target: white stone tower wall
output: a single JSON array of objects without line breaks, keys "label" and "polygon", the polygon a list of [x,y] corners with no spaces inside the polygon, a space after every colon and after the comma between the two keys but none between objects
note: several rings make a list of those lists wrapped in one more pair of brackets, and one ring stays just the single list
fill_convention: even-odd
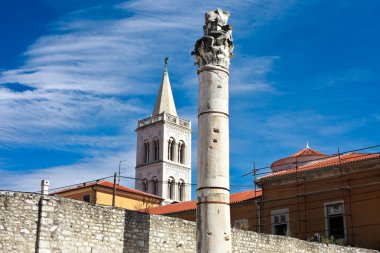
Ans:
[{"label": "white stone tower wall", "polygon": [[[148,180],[148,192],[154,193],[154,183],[150,180],[155,176],[158,180],[158,195],[165,199],[164,203],[171,203],[174,201],[180,201],[178,184],[180,181],[184,183],[181,188],[184,192],[183,197],[181,201],[191,200],[191,122],[187,120],[179,118],[177,114],[170,85],[167,68],[166,65],[152,116],[138,121],[136,148],[136,178]],[[174,197],[169,199],[168,184],[169,178],[172,178],[174,182],[173,188]],[[172,159],[168,158],[169,140],[174,139],[173,146]],[[155,149],[154,141],[156,138],[159,142],[159,157],[155,160]],[[144,181],[136,180],[135,187],[139,190],[144,190]],[[149,142],[149,161],[145,161],[145,142]],[[179,142],[184,151],[181,154],[185,161],[178,160],[179,148]]]},{"label": "white stone tower wall", "polygon": [[[150,142],[150,162],[153,162],[154,154],[153,140],[156,138],[160,141],[160,144],[164,139],[163,127],[159,127],[156,125],[151,125],[144,128],[139,129],[137,132],[137,136],[136,157],[136,165],[138,166],[142,164],[144,164],[144,145],[143,145],[145,141],[146,140]],[[159,154],[159,160],[163,160],[163,151],[161,147]],[[161,125],[163,125],[162,122]]]},{"label": "white stone tower wall", "polygon": [[[184,201],[191,199],[191,142],[191,133],[190,129],[184,128],[172,123],[168,122],[166,125],[164,133],[164,139],[166,140],[164,144],[164,160],[165,162],[163,174],[164,181],[168,181],[172,176],[177,184],[181,178],[186,183]],[[178,142],[182,140],[185,144],[185,149],[186,153],[185,158],[185,163],[183,164],[178,163],[177,154],[173,162],[168,159],[168,145],[170,137],[176,141],[175,155],[178,151]],[[166,200],[168,196],[168,186],[163,185],[163,195]],[[176,196],[174,200],[179,201],[178,190],[176,187]]]}]

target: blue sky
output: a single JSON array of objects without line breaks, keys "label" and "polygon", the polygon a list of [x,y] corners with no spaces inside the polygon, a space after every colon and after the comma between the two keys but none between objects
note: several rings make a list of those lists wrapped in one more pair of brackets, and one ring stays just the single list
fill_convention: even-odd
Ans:
[{"label": "blue sky", "polygon": [[[163,57],[170,56],[169,70],[172,87],[179,116],[193,120],[193,183],[196,182],[197,88],[196,68],[191,54],[195,41],[202,36],[203,15],[205,11],[220,7],[231,12],[235,50],[231,65],[230,92],[231,183],[233,192],[247,189],[252,183],[252,177],[240,177],[251,170],[253,161],[259,167],[269,166],[274,160],[290,155],[303,148],[307,140],[312,148],[328,153],[336,153],[338,148],[342,151],[380,144],[380,112],[379,108],[380,88],[380,38],[379,1],[274,0],[260,1],[207,1],[207,4],[193,1],[144,0],[140,1],[72,0],[3,0],[0,6],[0,189],[36,191],[42,178],[50,179],[52,188],[112,175],[117,169],[120,160],[128,160],[123,163],[124,175],[133,177],[135,161],[135,131],[137,119],[149,116],[153,108],[163,68]],[[133,182],[125,180],[124,184],[132,186]]]}]

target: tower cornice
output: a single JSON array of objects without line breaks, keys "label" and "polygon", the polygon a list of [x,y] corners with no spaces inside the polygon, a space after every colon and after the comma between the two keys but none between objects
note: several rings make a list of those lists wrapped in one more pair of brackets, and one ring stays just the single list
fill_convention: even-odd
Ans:
[{"label": "tower cornice", "polygon": [[134,131],[138,131],[140,129],[155,125],[157,123],[168,123],[184,129],[192,131],[191,130],[191,121],[164,112],[162,113],[157,115],[153,115],[144,119],[138,120],[138,125],[136,130]]}]

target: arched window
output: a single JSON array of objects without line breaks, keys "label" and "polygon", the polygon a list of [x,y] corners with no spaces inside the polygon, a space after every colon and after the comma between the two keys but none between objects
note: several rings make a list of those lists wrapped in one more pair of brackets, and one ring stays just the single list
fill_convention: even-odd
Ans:
[{"label": "arched window", "polygon": [[157,177],[154,176],[151,180],[152,189],[151,193],[155,195],[158,195],[158,181]]},{"label": "arched window", "polygon": [[175,194],[175,181],[173,177],[170,177],[168,180],[168,198],[174,200]]},{"label": "arched window", "polygon": [[147,192],[148,192],[148,181],[145,179],[143,179],[142,182],[142,191]]},{"label": "arched window", "polygon": [[179,197],[179,201],[184,201],[185,197],[185,184],[184,180],[180,179],[178,183],[178,189]]},{"label": "arched window", "polygon": [[182,141],[181,140],[178,144],[178,162],[182,164],[185,164],[185,153],[186,147],[184,142]]},{"label": "arched window", "polygon": [[172,138],[170,138],[168,142],[168,160],[173,161],[174,161],[174,156],[175,144],[175,140]]},{"label": "arched window", "polygon": [[156,139],[153,141],[154,155],[154,159],[155,161],[159,160],[159,141],[160,140]]},{"label": "arched window", "polygon": [[144,163],[148,163],[149,162],[150,150],[150,145],[148,141],[147,141],[145,142],[144,143],[144,149],[143,147],[144,155]]}]

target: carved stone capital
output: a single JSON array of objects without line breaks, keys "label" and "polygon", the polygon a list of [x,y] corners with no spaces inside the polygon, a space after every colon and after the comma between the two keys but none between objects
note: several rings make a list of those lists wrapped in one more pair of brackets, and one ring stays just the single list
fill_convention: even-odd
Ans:
[{"label": "carved stone capital", "polygon": [[222,10],[218,8],[218,9],[214,11],[210,11],[206,12],[205,17],[205,24],[203,27],[204,32],[204,36],[196,42],[194,51],[191,54],[195,56],[196,60],[195,64],[197,64],[200,70],[205,66],[218,66],[223,68],[227,70],[229,69],[230,59],[233,55],[233,50],[232,27],[227,23],[230,13]]}]

